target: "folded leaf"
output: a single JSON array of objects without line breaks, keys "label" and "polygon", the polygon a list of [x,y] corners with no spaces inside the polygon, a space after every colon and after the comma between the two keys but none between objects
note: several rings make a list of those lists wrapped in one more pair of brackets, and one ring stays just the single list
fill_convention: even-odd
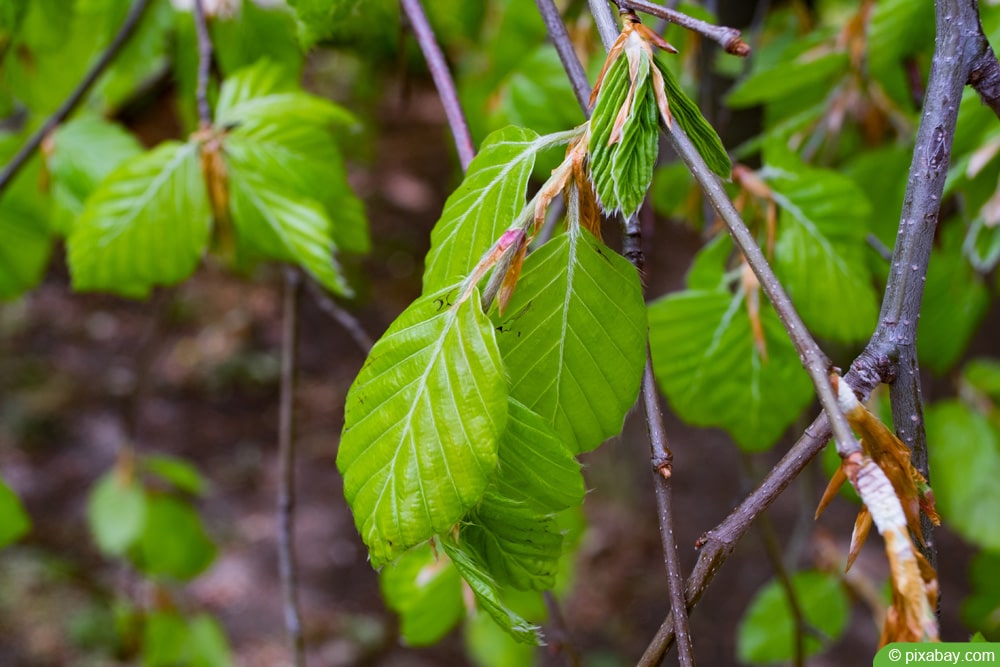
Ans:
[{"label": "folded leaf", "polygon": [[662,73],[672,115],[690,139],[712,171],[725,180],[730,178],[732,167],[728,154],[717,133],[704,117],[698,107],[686,94],[670,70],[657,59],[656,65]]}]

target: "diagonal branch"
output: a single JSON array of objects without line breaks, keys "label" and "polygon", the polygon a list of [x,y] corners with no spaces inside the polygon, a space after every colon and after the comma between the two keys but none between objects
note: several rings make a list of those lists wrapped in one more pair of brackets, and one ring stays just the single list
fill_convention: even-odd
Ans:
[{"label": "diagonal branch", "polygon": [[674,9],[646,0],[612,0],[622,10],[636,10],[660,18],[697,33],[719,44],[727,53],[743,57],[750,55],[751,47],[742,40],[740,31],[731,27],[719,26],[697,19]]},{"label": "diagonal branch", "polygon": [[423,53],[445,111],[463,171],[466,171],[475,154],[475,150],[470,134],[447,63],[419,0],[401,0],[401,4]]},{"label": "diagonal branch", "polygon": [[113,61],[135,31],[150,0],[136,0],[111,43],[100,55],[77,86],[59,108],[51,115],[4,168],[0,176],[0,195],[6,189],[14,177],[27,162],[45,138],[55,127],[66,119],[80,103],[100,76]]}]

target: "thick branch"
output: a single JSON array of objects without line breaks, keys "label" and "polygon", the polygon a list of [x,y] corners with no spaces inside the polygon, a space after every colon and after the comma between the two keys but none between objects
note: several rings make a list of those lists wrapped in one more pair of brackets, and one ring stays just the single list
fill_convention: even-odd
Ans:
[{"label": "thick branch", "polygon": [[697,33],[717,43],[728,53],[743,57],[749,56],[752,48],[742,40],[740,31],[729,27],[714,25],[662,5],[646,0],[613,0],[620,9],[626,10],[631,9],[655,16]]},{"label": "thick branch", "polygon": [[294,666],[301,667],[305,665],[305,644],[297,593],[297,573],[294,542],[295,482],[295,450],[294,399],[296,379],[298,326],[301,282],[298,270],[286,266],[284,282],[284,301],[282,335],[278,468],[279,478],[278,503],[278,550],[279,572],[283,597],[284,619]]},{"label": "thick branch", "polygon": [[136,0],[111,43],[94,63],[84,77],[63,103],[44,123],[4,168],[0,176],[0,195],[6,189],[12,180],[37,149],[47,135],[59,124],[68,117],[83,99],[100,76],[111,63],[134,32],[150,0]]},{"label": "thick branch", "polygon": [[203,0],[193,0],[193,13],[195,24],[199,60],[198,62],[196,96],[199,122],[199,126],[203,129],[210,127],[212,122],[211,111],[208,99],[208,85],[213,54],[213,46],[207,26],[203,4]]},{"label": "thick branch", "polygon": [[475,154],[475,150],[467,124],[460,104],[455,86],[444,56],[437,41],[419,0],[401,0],[401,5],[409,21],[426,61],[444,108],[452,134],[462,169],[466,171]]}]

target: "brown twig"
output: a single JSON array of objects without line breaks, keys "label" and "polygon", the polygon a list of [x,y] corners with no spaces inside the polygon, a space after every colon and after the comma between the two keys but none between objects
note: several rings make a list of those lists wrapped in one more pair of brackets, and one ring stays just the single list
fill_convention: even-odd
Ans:
[{"label": "brown twig", "polygon": [[369,352],[374,344],[372,339],[356,317],[342,307],[314,280],[306,277],[306,285],[315,302],[321,310],[341,325],[348,333],[357,346],[365,353]]},{"label": "brown twig", "polygon": [[198,61],[196,96],[199,121],[199,126],[203,129],[210,127],[212,122],[211,110],[208,99],[208,85],[213,54],[213,46],[207,26],[203,4],[203,0],[193,0],[193,14],[195,25],[199,60]]},{"label": "brown twig", "polygon": [[567,667],[578,667],[580,663],[579,655],[575,648],[559,603],[552,591],[545,591],[542,596],[548,613],[550,629],[546,634],[552,652],[563,653]]},{"label": "brown twig", "polygon": [[97,80],[118,54],[134,32],[150,0],[136,0],[111,43],[100,55],[77,86],[62,104],[31,137],[5,167],[0,175],[0,195],[7,188],[13,179],[30,158],[48,134],[59,124],[68,117],[83,99]]},{"label": "brown twig", "polygon": [[558,9],[553,0],[536,0],[539,11],[545,23],[548,33],[566,72],[578,101],[585,114],[589,106],[589,84],[586,72],[575,51]]},{"label": "brown twig", "polygon": [[730,27],[714,25],[665,6],[646,0],[611,0],[622,10],[634,10],[655,16],[697,33],[719,44],[726,52],[736,56],[745,57],[751,53],[751,47],[742,40],[740,31]]},{"label": "brown twig", "polygon": [[475,150],[470,134],[447,63],[419,0],[401,0],[401,4],[424,56],[445,110],[463,172],[466,171],[475,154]]},{"label": "brown twig", "polygon": [[294,526],[296,497],[295,474],[295,438],[294,401],[297,365],[299,305],[301,289],[301,279],[298,270],[292,267],[285,267],[284,275],[279,426],[278,471],[279,480],[278,497],[278,560],[283,600],[284,620],[293,662],[296,667],[305,667],[305,643],[297,591],[297,571],[295,553]]}]

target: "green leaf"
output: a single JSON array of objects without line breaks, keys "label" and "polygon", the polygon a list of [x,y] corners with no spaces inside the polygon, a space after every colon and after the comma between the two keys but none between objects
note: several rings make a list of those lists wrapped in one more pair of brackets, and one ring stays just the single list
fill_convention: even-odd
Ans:
[{"label": "green leaf", "polygon": [[972,269],[961,248],[961,225],[947,222],[939,230],[939,246],[932,249],[927,272],[921,315],[917,331],[917,349],[922,365],[937,374],[944,374],[958,362],[987,312],[991,299],[982,277]]},{"label": "green leaf", "polygon": [[512,484],[506,484],[497,489],[487,491],[481,502],[470,514],[464,523],[461,533],[463,544],[470,553],[475,553],[498,583],[511,585],[522,590],[545,590],[553,588],[562,548],[562,536],[552,516],[544,514],[528,505],[523,499],[525,494]]},{"label": "green leaf", "polygon": [[498,444],[507,420],[507,388],[493,327],[482,312],[477,291],[456,307],[449,304],[458,296],[455,289],[421,297],[404,311],[373,348],[347,397],[344,428],[337,461],[344,480],[346,497],[375,568],[396,558],[399,554],[439,533],[446,533],[480,500],[496,470]]},{"label": "green leaf", "polygon": [[541,134],[561,131],[580,124],[584,119],[564,69],[556,51],[550,43],[537,48],[526,56],[510,74],[496,93],[499,99],[499,113],[508,123],[529,128]]},{"label": "green leaf", "polygon": [[489,572],[488,568],[474,555],[470,553],[462,546],[449,539],[445,538],[441,540],[441,545],[462,577],[466,581],[473,592],[479,607],[488,614],[497,624],[502,629],[519,642],[526,644],[541,644],[540,629],[527,621],[508,607],[501,598],[499,589]]},{"label": "green leaf", "polygon": [[143,470],[168,482],[178,490],[197,496],[203,495],[208,485],[207,480],[201,475],[193,464],[185,460],[171,456],[163,455],[145,455],[140,459]]},{"label": "green leaf", "polygon": [[447,200],[441,215],[431,234],[431,248],[426,258],[423,280],[424,293],[435,292],[468,276],[485,253],[525,206],[525,190],[538,152],[552,145],[548,137],[540,137],[530,130],[508,126],[489,135],[469,167],[463,182]]},{"label": "green leaf", "polygon": [[146,521],[146,492],[135,479],[128,479],[116,470],[112,470],[101,478],[93,488],[88,501],[87,516],[91,532],[101,552],[110,556],[119,556],[125,553],[142,534]]},{"label": "green leaf", "polygon": [[989,640],[996,641],[1000,638],[1000,553],[980,552],[973,558],[969,571],[969,578],[971,586],[971,594],[962,602],[961,615],[964,624],[969,628],[976,629]]},{"label": "green leaf", "polygon": [[749,451],[769,449],[812,400],[811,384],[800,363],[798,356],[770,305],[761,297],[760,312],[768,359],[763,359],[755,347],[747,308],[742,295],[720,290],[688,290],[662,298],[649,306],[650,345],[657,381],[676,412],[684,421],[697,426],[716,426],[726,429],[741,447]]},{"label": "green leaf", "polygon": [[1000,401],[1000,360],[989,358],[978,358],[967,361],[962,372],[962,379],[975,389],[991,398],[995,403]]},{"label": "green leaf", "polygon": [[488,614],[477,614],[466,622],[464,636],[467,653],[478,667],[533,667],[539,663],[539,649],[516,640],[507,632]]},{"label": "green leaf", "polygon": [[241,161],[237,156],[238,141],[232,140],[228,143],[231,150],[229,165],[230,208],[240,245],[268,259],[298,264],[326,288],[340,295],[349,296],[353,294],[333,256],[336,249],[332,237],[332,225],[323,206],[314,200],[298,196],[293,192],[278,188],[265,174],[255,171],[252,163]]},{"label": "green leaf", "polygon": [[15,298],[38,283],[41,279],[48,264],[52,244],[44,209],[38,201],[38,197],[20,186],[28,174],[23,174],[12,185],[9,191],[0,196],[0,283],[0,301]]},{"label": "green leaf", "polygon": [[69,264],[74,290],[106,290],[129,296],[145,296],[154,285],[170,285],[183,280],[194,270],[208,242],[211,223],[211,213],[198,158],[198,145],[168,142],[151,151],[126,161],[106,179],[88,200],[67,241]]},{"label": "green leaf", "polygon": [[297,76],[282,65],[266,60],[262,60],[249,67],[239,70],[225,80],[221,87],[215,113],[215,124],[219,127],[239,127],[273,123],[296,124],[301,123],[330,128],[353,125],[355,121],[352,115],[341,107],[327,100],[304,92],[299,88]]},{"label": "green leaf", "polygon": [[498,481],[507,487],[519,489],[524,503],[542,512],[554,512],[579,505],[583,502],[585,491],[580,465],[564,443],[543,418],[516,400],[510,398],[507,425],[499,444],[499,468],[501,473]]},{"label": "green leaf", "polygon": [[31,522],[20,501],[15,494],[0,477],[0,548],[15,542],[26,534],[31,526]]},{"label": "green leaf", "polygon": [[401,626],[400,631],[405,642],[412,646],[426,646],[437,642],[461,620],[465,611],[462,597],[461,578],[449,559],[435,553],[428,543],[404,553],[395,563],[384,568],[380,574],[381,590],[388,606],[400,615]]},{"label": "green leaf", "polygon": [[738,84],[728,96],[727,103],[730,107],[737,108],[748,107],[771,102],[794,96],[813,97],[805,93],[820,84],[824,90],[829,90],[832,83],[847,73],[849,64],[848,55],[843,52],[836,52],[809,59],[802,57],[794,59],[784,58],[773,66],[769,68],[757,70]]},{"label": "green leaf", "polygon": [[243,124],[235,129],[226,141],[225,154],[227,160],[239,169],[254,172],[269,182],[270,187],[318,202],[331,222],[330,234],[336,246],[346,252],[364,253],[371,249],[363,203],[354,195],[349,185],[342,155],[331,133],[320,125],[305,123],[294,123],[277,120],[272,122]]},{"label": "green leaf", "polygon": [[526,259],[522,276],[504,317],[497,316],[498,342],[511,383],[510,395],[544,418],[574,453],[590,451],[621,430],[625,416],[636,400],[645,361],[646,318],[641,287],[636,270],[626,260],[595,239],[589,232],[575,228],[550,240]]},{"label": "green leaf", "polygon": [[295,9],[302,27],[302,38],[306,45],[310,45],[319,40],[331,40],[337,43],[345,41],[352,42],[358,41],[367,46],[373,43],[387,39],[396,33],[392,31],[399,26],[398,3],[394,0],[289,0],[289,4]]},{"label": "green leaf", "polygon": [[655,63],[662,73],[672,117],[685,132],[712,171],[722,178],[728,180],[731,174],[732,166],[728,154],[717,133],[704,117],[699,108],[686,94],[670,70],[657,59]]},{"label": "green leaf", "polygon": [[927,409],[925,416],[929,457],[937,509],[946,524],[967,540],[988,549],[1000,550],[1000,489],[996,482],[1000,477],[1000,434],[987,417],[955,400],[938,402]]},{"label": "green leaf", "polygon": [[872,333],[877,318],[878,308],[872,277],[865,256],[866,223],[871,209],[863,192],[849,179],[829,170],[808,169],[795,160],[778,164],[779,173],[764,171],[776,202],[781,209],[775,255],[775,271],[784,284],[804,321],[815,334],[834,340],[847,342],[864,340]]},{"label": "green leaf", "polygon": [[651,62],[646,52],[642,50],[636,77],[638,81],[631,108],[622,128],[620,140],[608,145],[620,109],[625,105],[631,81],[628,62],[623,53],[608,69],[592,113],[589,148],[591,177],[597,197],[605,213],[610,214],[620,211],[625,218],[635,213],[641,205],[650,186],[658,152],[659,130],[659,112],[650,75]]},{"label": "green leaf", "polygon": [[140,142],[124,128],[95,115],[82,115],[59,127],[52,137],[52,150],[48,153],[47,166],[52,179],[52,195],[70,219],[63,221],[59,229],[64,234],[70,231],[73,219],[82,212],[86,200],[98,187],[104,179],[126,160],[136,157],[143,152]]},{"label": "green leaf", "polygon": [[[742,663],[760,664],[789,661],[795,656],[795,625],[786,591],[777,580],[771,579],[755,596],[739,625],[737,637],[737,652]],[[836,641],[843,633],[847,624],[849,612],[849,601],[837,576],[817,571],[803,571],[792,575],[792,586],[806,622],[821,634],[822,640],[811,631],[804,634],[804,652],[807,657],[816,654]]]},{"label": "green leaf", "polygon": [[181,581],[190,580],[205,570],[215,558],[215,547],[206,534],[198,515],[191,505],[173,497],[158,495],[148,495],[146,499],[146,517],[142,533],[130,554],[137,569],[150,576],[165,577]]},{"label": "green leaf", "polygon": [[226,667],[233,664],[225,634],[217,621],[207,614],[200,614],[189,620],[172,611],[158,611],[146,616],[142,642],[142,667],[174,667],[181,665],[188,667]]}]

